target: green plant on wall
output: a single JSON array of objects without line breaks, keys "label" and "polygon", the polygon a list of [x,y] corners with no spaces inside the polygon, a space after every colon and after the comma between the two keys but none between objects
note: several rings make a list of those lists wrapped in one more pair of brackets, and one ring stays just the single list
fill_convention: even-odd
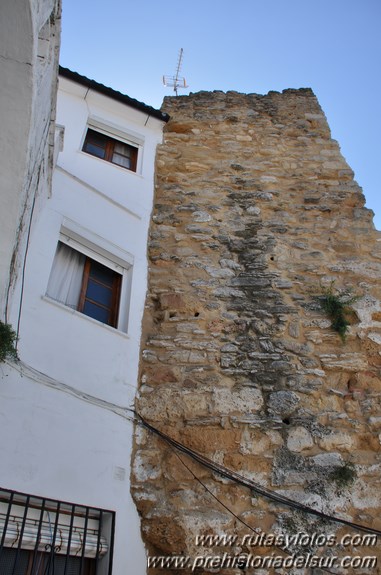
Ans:
[{"label": "green plant on wall", "polygon": [[14,359],[18,359],[17,351],[16,346],[17,340],[17,336],[11,325],[4,323],[0,320],[0,362],[4,362],[6,358]]},{"label": "green plant on wall", "polygon": [[350,290],[340,291],[334,288],[334,282],[330,283],[329,287],[323,288],[323,294],[317,297],[320,305],[330,318],[332,322],[331,326],[340,336],[343,342],[345,341],[349,325],[348,316],[351,310],[349,306],[359,299],[359,296],[352,294]]},{"label": "green plant on wall", "polygon": [[354,466],[350,463],[346,463],[345,465],[336,467],[329,475],[329,479],[330,479],[336,483],[338,489],[342,489],[350,486],[355,480],[357,476]]}]

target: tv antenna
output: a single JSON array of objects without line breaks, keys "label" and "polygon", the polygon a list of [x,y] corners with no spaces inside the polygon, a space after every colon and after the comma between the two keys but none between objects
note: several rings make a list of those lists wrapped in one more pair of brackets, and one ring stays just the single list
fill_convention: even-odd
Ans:
[{"label": "tv antenna", "polygon": [[185,78],[180,76],[180,71],[182,63],[183,55],[183,48],[181,48],[179,53],[176,71],[174,76],[163,76],[163,82],[164,86],[173,87],[175,94],[178,95],[178,89],[181,88],[183,89],[188,87]]}]

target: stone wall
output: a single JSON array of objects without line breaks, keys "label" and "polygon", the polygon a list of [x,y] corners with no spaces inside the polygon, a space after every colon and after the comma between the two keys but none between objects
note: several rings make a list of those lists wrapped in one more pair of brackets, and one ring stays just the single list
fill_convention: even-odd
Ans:
[{"label": "stone wall", "polygon": [[[364,197],[336,142],[331,139],[327,121],[313,93],[308,88],[261,95],[230,92],[202,92],[185,97],[165,98],[163,109],[171,116],[157,154],[156,195],[149,240],[149,284],[143,328],[140,393],[135,408],[149,423],[195,451],[261,485],[308,506],[377,529],[381,529],[380,452],[381,427],[380,394],[381,292],[378,284],[381,273],[380,234],[373,228],[372,213],[364,207]],[[351,530],[275,503],[177,453],[153,433],[137,427],[132,481],[133,494],[142,519],[143,535],[151,555],[249,552],[282,554],[278,548],[252,548],[246,545],[213,549],[196,546],[196,534],[253,534],[248,527],[268,533],[357,533]],[[348,306],[349,329],[343,338],[332,328],[332,321],[321,304],[328,295],[342,301],[348,290],[358,298]],[[310,551],[327,554],[327,547],[309,546]],[[373,549],[359,547],[358,553],[375,554]],[[243,572],[234,568],[220,571],[226,574]],[[348,553],[348,549],[335,549],[335,553]]]}]

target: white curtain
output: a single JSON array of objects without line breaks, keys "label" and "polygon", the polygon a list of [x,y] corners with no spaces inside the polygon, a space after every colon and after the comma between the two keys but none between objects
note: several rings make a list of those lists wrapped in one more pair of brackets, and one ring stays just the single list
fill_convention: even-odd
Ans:
[{"label": "white curtain", "polygon": [[116,143],[114,147],[113,157],[112,159],[113,163],[117,164],[126,168],[131,168],[131,162],[129,149],[126,145],[118,143]]},{"label": "white curtain", "polygon": [[81,289],[84,266],[86,257],[82,254],[59,241],[48,284],[47,291],[47,295],[53,299],[66,305],[77,310]]}]

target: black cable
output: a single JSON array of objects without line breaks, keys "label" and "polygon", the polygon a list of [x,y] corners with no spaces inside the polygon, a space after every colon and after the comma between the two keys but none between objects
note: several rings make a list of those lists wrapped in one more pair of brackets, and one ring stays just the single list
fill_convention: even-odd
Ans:
[{"label": "black cable", "polygon": [[200,478],[196,476],[192,470],[172,447],[173,452],[183,465],[189,472],[193,477],[212,497],[233,516],[241,523],[250,530],[257,534],[264,532],[258,528],[257,529],[251,526],[242,519],[230,508],[216,496]]},{"label": "black cable", "polygon": [[[241,518],[230,508],[215,495],[208,487],[193,471],[185,462],[176,451],[174,447],[170,446],[173,452],[182,464],[199,484],[226,510],[242,524],[250,530],[257,534],[263,534],[264,532],[259,528],[255,528],[248,524]],[[285,548],[279,545],[273,545],[287,555],[292,556],[292,552]],[[323,567],[320,567],[320,571],[321,570],[328,573],[332,573],[331,571]]]},{"label": "black cable", "polygon": [[[17,325],[16,334],[16,350],[18,344],[20,328],[21,319],[23,302],[25,285],[25,275],[28,255],[30,243],[30,239],[33,217],[36,201],[36,193],[33,198],[28,228],[27,235],[26,245],[24,254],[22,270],[21,279],[21,284],[20,301],[19,305]],[[38,182],[40,178],[40,173],[39,171]]]},{"label": "black cable", "polygon": [[163,439],[168,444],[174,447],[178,450],[186,454],[204,466],[210,469],[216,473],[250,489],[259,495],[288,507],[313,515],[325,520],[341,524],[357,530],[381,536],[381,531],[364,525],[355,523],[314,509],[308,506],[290,499],[270,490],[264,488],[258,484],[234,471],[230,470],[219,464],[185,446],[172,438],[163,432],[157,429],[143,419],[139,414],[134,411],[139,423]]},{"label": "black cable", "polygon": [[[18,316],[17,329],[16,333],[18,338],[19,332],[24,285],[27,254],[29,249],[29,244],[33,217],[38,189],[40,183],[41,171],[43,168],[43,158],[39,161],[37,181],[34,187],[34,191],[31,212],[29,218],[27,236],[26,247],[23,255],[22,276],[21,292],[19,305]],[[15,262],[17,258],[17,253],[21,245],[21,232],[25,214],[26,216],[30,192],[32,188],[33,178],[33,174],[35,173],[36,163],[28,170],[27,191],[23,211],[21,215],[19,234],[16,240],[16,244],[14,254]],[[15,273],[12,261],[11,261],[9,273],[9,278],[6,291],[4,315],[5,321],[7,324],[8,320],[10,298],[12,283],[12,277]],[[50,120],[46,122],[40,144],[39,148],[37,151],[36,158],[40,158],[40,154],[46,143],[49,137],[49,132],[51,124]],[[17,339],[16,341],[16,350],[17,348]]]}]

